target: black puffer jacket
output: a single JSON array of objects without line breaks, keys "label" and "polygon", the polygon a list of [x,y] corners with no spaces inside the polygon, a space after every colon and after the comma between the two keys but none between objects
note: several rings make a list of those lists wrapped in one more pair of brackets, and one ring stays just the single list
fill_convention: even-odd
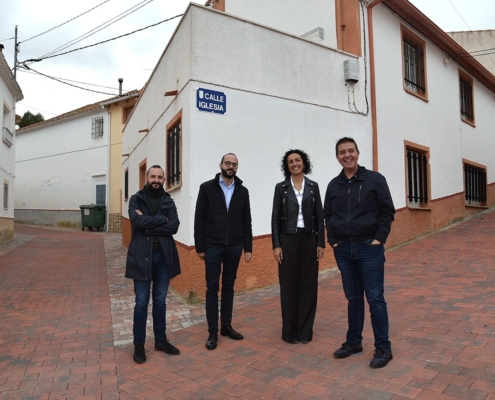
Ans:
[{"label": "black puffer jacket", "polygon": [[[273,248],[281,247],[280,238],[281,233],[293,234],[297,233],[297,223],[299,211],[299,204],[290,179],[290,177],[284,181],[276,185],[275,189],[272,212],[272,242]],[[302,202],[302,210],[304,221],[305,231],[318,235],[318,247],[325,247],[324,230],[324,225],[322,209],[322,205],[319,187],[317,183],[305,177],[305,184]]]},{"label": "black puffer jacket", "polygon": [[242,180],[235,176],[235,186],[228,210],[226,204],[225,196],[219,183],[219,178],[220,174],[218,173],[215,178],[202,184],[200,188],[196,205],[194,228],[194,234],[196,253],[204,253],[205,244],[228,245],[244,245],[244,252],[252,253],[252,227],[249,194],[247,188],[242,185]]},{"label": "black puffer jacket", "polygon": [[[164,195],[160,198],[155,214],[153,214],[152,207],[143,189],[131,197],[129,203],[129,215],[132,231],[131,241],[128,249],[125,278],[141,280],[150,280],[152,275],[152,264],[153,236],[157,236],[166,259],[169,269],[171,279],[180,274],[181,271],[178,253],[174,239],[172,235],[177,233],[180,224],[175,204],[169,194],[164,191]],[[144,215],[138,215],[135,210],[139,209]]]},{"label": "black puffer jacket", "polygon": [[395,210],[389,189],[385,178],[380,173],[368,170],[361,165],[353,178],[348,179],[343,171],[328,184],[324,206],[324,215],[329,243],[332,246],[340,240],[353,241],[362,241],[374,238],[384,244],[391,230],[391,224],[394,219]]}]

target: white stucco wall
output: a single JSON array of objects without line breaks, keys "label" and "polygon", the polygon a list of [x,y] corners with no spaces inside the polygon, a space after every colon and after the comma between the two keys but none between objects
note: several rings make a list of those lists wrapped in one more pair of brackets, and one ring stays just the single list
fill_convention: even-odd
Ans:
[{"label": "white stucco wall", "polygon": [[[431,196],[434,200],[464,191],[463,182],[462,157],[486,165],[488,169],[488,184],[494,181],[495,161],[491,155],[494,144],[493,112],[494,94],[474,80],[474,98],[476,118],[476,129],[461,121],[459,99],[459,80],[458,65],[450,59],[445,67],[442,53],[439,49],[419,34],[426,42],[426,60],[428,95],[428,103],[408,93],[403,90],[402,62],[400,25],[401,21],[383,6],[377,6],[373,12],[377,98],[377,111],[379,150],[379,169],[386,177],[390,186],[396,208],[406,207],[406,197],[405,193],[406,177],[404,155],[404,139],[430,148],[431,186]],[[406,25],[411,31],[415,30]]]},{"label": "white stucco wall", "polygon": [[337,47],[335,16],[335,2],[327,0],[309,0],[305,1],[295,0],[225,0],[225,11],[230,14],[236,15],[242,18],[292,34],[296,36],[300,36],[318,27],[324,28],[324,38],[322,41],[316,33],[307,39],[335,48]]},{"label": "white stucco wall", "polygon": [[[79,210],[79,205],[95,203],[95,195],[94,180],[98,177],[104,177],[108,189],[108,168],[109,150],[108,146],[109,130],[109,117],[107,111],[103,109],[93,113],[51,124],[29,131],[17,135],[16,168],[17,179],[15,207],[20,210],[32,209],[47,210]],[[91,139],[92,126],[92,118],[104,117],[104,133],[102,138]]]},{"label": "white stucco wall", "polygon": [[[129,167],[129,194],[134,193],[138,188],[139,163],[147,157],[147,167],[153,164],[165,165],[165,126],[182,108],[183,138],[183,187],[171,192],[178,208],[181,226],[175,238],[186,245],[194,245],[193,230],[195,204],[200,184],[212,178],[219,170],[219,163],[223,153],[232,152],[238,154],[240,165],[238,174],[250,191],[254,235],[270,234],[270,219],[274,186],[284,178],[280,170],[280,159],[288,148],[300,148],[308,152],[314,164],[314,172],[310,177],[320,183],[323,197],[328,181],[340,172],[340,166],[335,159],[334,144],[341,136],[352,136],[358,141],[361,151],[361,163],[371,168],[371,118],[349,112],[348,94],[343,75],[343,61],[353,57],[347,54],[232,17],[226,14],[195,6],[191,6],[166,50],[124,131],[124,154],[127,147],[131,156],[123,162],[123,171]],[[227,98],[227,114],[219,115],[196,110],[196,91],[199,87],[224,92]],[[165,91],[176,89],[164,83],[176,81],[178,76],[180,82],[188,82],[186,87],[179,86],[179,95],[175,98],[162,97]],[[358,108],[365,111],[363,84],[355,84]],[[147,133],[137,133],[149,119],[151,130]],[[128,205],[124,201],[123,213],[126,218]]]},{"label": "white stucco wall", "polygon": [[[0,139],[0,217],[14,218],[14,201],[15,179],[15,136],[14,137],[14,144],[10,147]],[[0,128],[7,127],[11,133],[15,135],[15,100],[13,95],[2,78],[0,76]],[[7,181],[9,185],[8,200],[8,208],[4,209],[3,199],[4,193],[4,181]],[[10,111],[10,113],[6,114],[4,120],[4,107],[7,107]]]}]

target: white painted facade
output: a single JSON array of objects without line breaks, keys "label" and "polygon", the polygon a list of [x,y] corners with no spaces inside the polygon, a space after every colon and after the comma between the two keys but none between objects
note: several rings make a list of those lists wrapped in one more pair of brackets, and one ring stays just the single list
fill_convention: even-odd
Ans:
[{"label": "white painted facade", "polygon": [[[431,198],[433,200],[464,192],[463,169],[463,158],[487,166],[487,184],[495,183],[495,159],[492,152],[495,147],[495,110],[494,93],[474,79],[473,84],[475,116],[475,127],[461,120],[460,111],[459,76],[459,65],[451,60],[444,62],[444,53],[429,40],[406,23],[400,20],[384,6],[376,6],[373,12],[377,98],[379,169],[387,178],[393,195],[395,207],[399,209],[407,206],[405,191],[406,175],[404,156],[404,144],[405,140],[430,148]],[[403,90],[403,80],[401,23],[426,42],[426,58],[428,101],[423,100]]]},{"label": "white painted facade", "polygon": [[[107,110],[101,107],[95,110],[80,113],[58,121],[48,122],[38,126],[24,128],[17,136],[16,168],[17,182],[15,195],[16,221],[28,223],[58,225],[80,225],[81,218],[80,205],[96,204],[96,185],[103,184],[108,188],[109,148],[109,116]],[[103,117],[103,137],[92,138],[92,120],[99,117]],[[108,190],[105,203],[108,204]]]},{"label": "white painted facade", "polygon": [[11,237],[13,228],[14,208],[15,168],[15,150],[16,146],[15,129],[15,106],[17,102],[23,99],[22,91],[14,78],[2,52],[3,46],[0,46],[0,126],[1,130],[0,155],[0,242]]},{"label": "white painted facade", "polygon": [[[348,102],[348,90],[344,80],[343,61],[357,58],[352,55],[217,11],[191,4],[156,67],[124,130],[123,152],[130,154],[123,164],[123,173],[128,168],[130,196],[138,190],[139,164],[146,159],[148,167],[154,164],[165,166],[166,158],[165,134],[167,125],[182,109],[182,187],[171,192],[178,208],[181,226],[175,238],[186,245],[193,245],[193,217],[200,183],[213,178],[219,170],[219,163],[223,153],[234,152],[239,157],[238,175],[250,191],[253,220],[253,234],[257,236],[269,233],[274,185],[284,179],[279,167],[282,155],[290,148],[302,148],[310,154],[314,168],[311,178],[320,183],[323,191],[330,177],[336,175],[340,169],[334,157],[334,144],[342,135],[353,136],[365,149],[371,146],[371,118],[351,111]],[[220,115],[196,110],[196,92],[199,87],[224,92],[227,99],[227,113]],[[356,105],[359,110],[366,110],[364,95],[364,73],[361,67],[361,81],[355,84]],[[364,151],[361,160],[366,166],[371,164],[370,153]],[[164,92],[178,89],[177,97],[164,97]],[[126,219],[128,203],[124,200],[122,210]],[[148,128],[146,133],[138,132]]]}]

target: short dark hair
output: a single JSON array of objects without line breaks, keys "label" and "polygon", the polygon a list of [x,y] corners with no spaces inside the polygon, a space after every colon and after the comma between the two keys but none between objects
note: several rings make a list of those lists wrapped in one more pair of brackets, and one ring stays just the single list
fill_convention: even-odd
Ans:
[{"label": "short dark hair", "polygon": [[154,168],[158,168],[162,170],[162,171],[165,176],[165,173],[163,169],[160,165],[154,165],[152,166],[148,169],[146,173],[146,178],[148,175],[150,170]]},{"label": "short dark hair", "polygon": [[222,164],[224,161],[225,156],[230,155],[232,155],[236,157],[237,158],[236,154],[232,153],[227,153],[223,155],[221,161]]},{"label": "short dark hair", "polygon": [[354,139],[349,137],[344,137],[340,139],[336,142],[335,151],[337,156],[338,154],[338,148],[341,144],[346,143],[354,143],[356,150],[357,151],[359,152],[358,146]]},{"label": "short dark hair", "polygon": [[309,155],[302,150],[296,149],[291,149],[286,152],[282,158],[281,163],[281,169],[284,175],[288,179],[291,175],[288,165],[288,157],[292,154],[298,154],[301,158],[303,162],[304,166],[303,174],[310,174],[312,170],[312,166]]}]

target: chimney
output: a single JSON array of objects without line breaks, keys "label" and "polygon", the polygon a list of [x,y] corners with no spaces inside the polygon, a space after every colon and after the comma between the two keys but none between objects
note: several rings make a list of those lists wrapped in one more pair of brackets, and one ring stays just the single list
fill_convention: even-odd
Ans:
[{"label": "chimney", "polygon": [[119,95],[122,95],[122,88],[123,78],[118,78],[119,86]]}]

